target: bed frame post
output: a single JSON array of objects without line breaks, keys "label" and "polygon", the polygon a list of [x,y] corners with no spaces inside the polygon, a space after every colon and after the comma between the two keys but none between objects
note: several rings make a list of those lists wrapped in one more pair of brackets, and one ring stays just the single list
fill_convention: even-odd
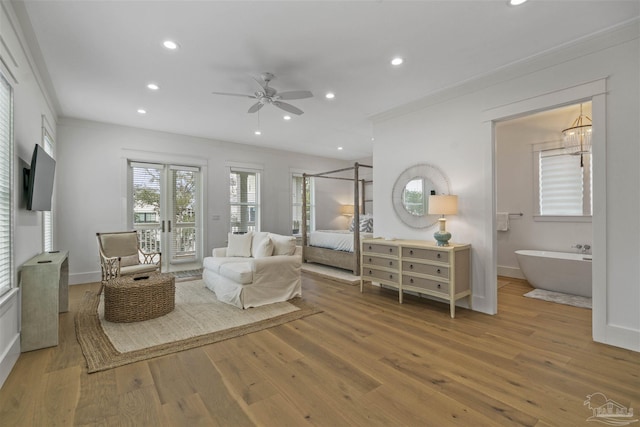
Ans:
[{"label": "bed frame post", "polygon": [[359,165],[356,161],[354,164],[354,175],[353,179],[354,187],[354,231],[353,229],[354,237],[354,252],[353,275],[360,275],[360,207],[359,184]]}]

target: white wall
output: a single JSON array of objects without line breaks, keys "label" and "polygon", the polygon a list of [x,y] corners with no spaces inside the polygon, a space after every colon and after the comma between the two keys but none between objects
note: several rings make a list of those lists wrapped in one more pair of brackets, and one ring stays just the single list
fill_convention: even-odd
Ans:
[{"label": "white wall", "polygon": [[[14,125],[14,192],[13,196],[14,208],[14,242],[13,263],[16,270],[14,287],[19,283],[19,267],[26,261],[42,251],[42,213],[27,211],[23,193],[22,168],[29,165],[34,146],[42,141],[42,126],[45,121],[52,125],[49,129],[55,138],[55,115],[29,52],[24,50],[25,42],[12,7],[8,2],[2,1],[0,7],[0,70],[13,88]],[[14,290],[0,297],[0,385],[4,382],[20,353],[19,341],[20,307],[18,291]]]},{"label": "white wall", "polygon": [[[511,215],[509,231],[497,231],[497,258],[498,274],[510,277],[524,278],[521,272],[514,252],[520,249],[532,249],[565,252],[579,252],[571,246],[578,244],[592,244],[592,226],[590,217],[586,222],[537,220],[534,217],[538,201],[535,194],[534,152],[533,148],[535,144],[555,142],[560,141],[562,129],[568,128],[580,113],[580,105],[573,105],[502,122],[496,124],[496,184],[497,212],[523,213],[522,217]],[[590,103],[585,103],[583,111],[585,115],[591,117]]]},{"label": "white wall", "polygon": [[[205,169],[205,236],[204,253],[208,255],[213,247],[224,246],[227,239],[229,210],[228,205],[228,162],[258,165],[263,169],[261,190],[262,230],[285,234],[291,234],[291,170],[301,170],[311,173],[347,167],[348,162],[250,146],[82,120],[63,118],[58,125],[58,160],[56,180],[57,201],[56,222],[56,247],[70,251],[70,283],[74,284],[100,280],[95,232],[126,230],[126,159],[174,162],[183,165],[202,165]],[[340,221],[339,206],[343,200],[348,200],[351,189],[331,181],[317,183],[317,228],[329,228]]]},{"label": "white wall", "polygon": [[[639,74],[639,24],[637,20],[630,24],[503,69],[491,75],[433,95],[410,105],[374,118],[374,181],[374,211],[386,221],[376,223],[376,234],[431,239],[432,229],[418,233],[404,226],[395,216],[389,198],[394,180],[406,167],[419,162],[430,163],[442,169],[450,180],[452,192],[459,195],[459,214],[448,219],[447,229],[453,233],[453,241],[472,243],[472,270],[473,306],[475,310],[493,314],[497,308],[496,287],[495,198],[493,126],[490,120],[504,118],[487,112],[508,111],[511,104],[531,105],[531,112],[557,106],[536,104],[537,98],[587,82],[606,78],[606,102],[598,103],[598,112],[604,119],[600,127],[602,141],[606,141],[606,150],[601,146],[601,166],[606,183],[594,184],[594,230],[599,229],[601,242],[594,238],[594,296],[593,327],[595,340],[640,351],[640,288],[637,281],[640,275],[640,192],[635,191],[639,186],[640,134],[637,119],[640,115]],[[598,129],[594,122],[594,138]]]}]

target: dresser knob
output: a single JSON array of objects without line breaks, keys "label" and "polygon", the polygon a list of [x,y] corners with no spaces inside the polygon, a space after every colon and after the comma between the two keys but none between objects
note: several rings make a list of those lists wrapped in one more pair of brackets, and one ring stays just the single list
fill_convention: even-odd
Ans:
[{"label": "dresser knob", "polygon": [[441,288],[441,284],[437,284],[437,288],[440,289]]},{"label": "dresser knob", "polygon": [[372,271],[370,269],[369,271],[369,275],[372,275]]},{"label": "dresser knob", "polygon": [[393,252],[393,248],[389,248],[389,252],[392,253]]},{"label": "dresser knob", "polygon": [[389,261],[389,265],[392,266],[393,266],[393,261]]},{"label": "dresser knob", "polygon": [[410,255],[413,255],[413,250],[411,250],[409,251]]},{"label": "dresser knob", "polygon": [[389,276],[390,281],[391,280],[393,279],[393,275],[391,273]]},{"label": "dresser knob", "polygon": [[411,282],[413,285],[414,281],[412,277],[410,280],[410,284]]},{"label": "dresser knob", "polygon": [[439,269],[437,269],[437,273],[440,274],[441,272],[441,270]]},{"label": "dresser knob", "polygon": [[412,269],[414,268],[413,264],[410,264],[409,268]]},{"label": "dresser knob", "polygon": [[372,262],[372,258],[369,258],[369,262]]},{"label": "dresser knob", "polygon": [[437,258],[441,258],[441,254],[439,252],[437,255]]}]

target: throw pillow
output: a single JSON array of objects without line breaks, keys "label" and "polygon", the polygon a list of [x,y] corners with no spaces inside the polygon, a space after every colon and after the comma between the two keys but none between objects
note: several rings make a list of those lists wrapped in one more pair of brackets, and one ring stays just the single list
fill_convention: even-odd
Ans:
[{"label": "throw pillow", "polygon": [[253,257],[256,258],[270,257],[274,250],[274,246],[272,241],[268,236],[266,239],[262,239],[256,247],[252,247]]},{"label": "throw pillow", "polygon": [[253,232],[252,242],[251,249],[252,257],[256,257],[256,250],[261,244],[264,240],[269,240],[269,233],[267,232]]},{"label": "throw pillow", "polygon": [[251,253],[252,233],[250,232],[245,234],[237,234],[229,233],[228,236],[227,257],[251,257]]},{"label": "throw pillow", "polygon": [[353,232],[355,229],[355,217],[352,217],[351,221],[350,222],[349,229],[347,229],[351,232]]},{"label": "throw pillow", "polygon": [[138,254],[134,254],[136,255],[123,256],[121,257],[120,262],[120,266],[123,267],[137,265],[140,263],[139,259]]},{"label": "throw pillow", "polygon": [[363,232],[373,232],[373,217],[365,217],[360,219],[360,231]]},{"label": "throw pillow", "polygon": [[273,255],[294,255],[296,248],[296,242],[295,237],[291,236],[285,236],[271,233],[270,237],[273,242],[274,246]]}]

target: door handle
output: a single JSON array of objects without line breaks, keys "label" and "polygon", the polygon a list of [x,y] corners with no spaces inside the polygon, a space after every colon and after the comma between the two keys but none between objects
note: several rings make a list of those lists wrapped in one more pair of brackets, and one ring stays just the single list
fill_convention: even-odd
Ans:
[{"label": "door handle", "polygon": [[169,232],[173,231],[171,229],[171,220],[168,220],[168,232]]},{"label": "door handle", "polygon": [[165,231],[165,222],[163,219],[161,222],[161,232],[164,233]]}]

